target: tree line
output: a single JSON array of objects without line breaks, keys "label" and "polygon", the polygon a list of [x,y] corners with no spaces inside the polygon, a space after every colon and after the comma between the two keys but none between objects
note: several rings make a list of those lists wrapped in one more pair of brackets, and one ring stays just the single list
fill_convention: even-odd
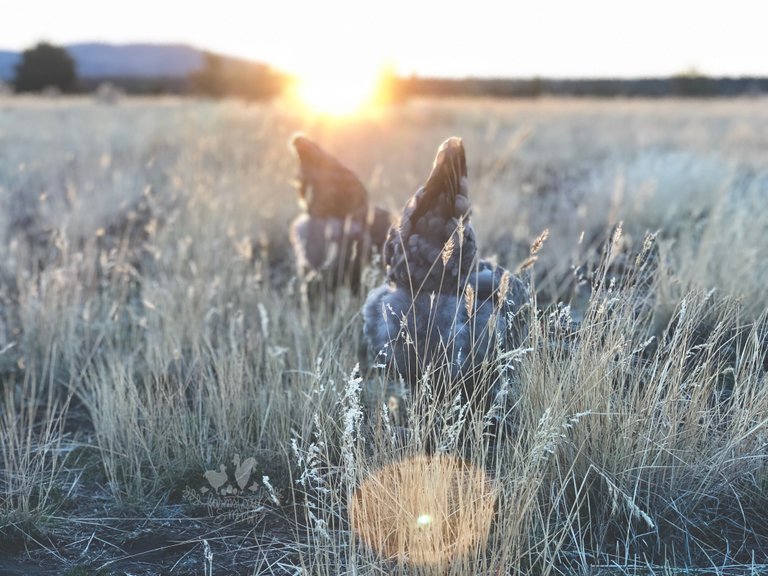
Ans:
[{"label": "tree line", "polygon": [[[399,77],[392,73],[386,74],[381,83],[382,100],[394,102],[422,96],[441,97],[478,97],[523,98],[546,96],[605,97],[725,97],[768,94],[768,77],[709,77],[692,70],[672,77],[627,79],[505,79],[466,78],[462,79],[428,78],[414,76]],[[143,94],[165,93],[202,95],[214,98],[232,96],[254,100],[270,99],[286,92],[295,79],[266,65],[207,53],[201,70],[185,78],[127,78],[113,77],[78,79],[75,62],[64,48],[43,42],[24,51],[17,66],[13,84],[16,92],[39,92],[51,88],[64,93],[91,92],[106,80],[128,93]]]}]

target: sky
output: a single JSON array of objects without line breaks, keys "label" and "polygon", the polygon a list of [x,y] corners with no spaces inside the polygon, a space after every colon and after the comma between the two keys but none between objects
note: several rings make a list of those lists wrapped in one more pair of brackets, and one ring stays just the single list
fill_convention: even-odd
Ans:
[{"label": "sky", "polygon": [[462,77],[629,77],[665,75],[694,70],[711,75],[768,75],[768,2],[761,0],[646,0],[639,2],[611,0],[448,1],[390,0],[386,2],[319,0],[300,2],[295,0],[195,2],[191,0],[0,0],[0,49],[22,49],[42,39],[58,43],[90,41],[125,42],[178,42],[269,63],[286,71],[300,74],[330,68],[367,72],[386,65],[403,74]]}]

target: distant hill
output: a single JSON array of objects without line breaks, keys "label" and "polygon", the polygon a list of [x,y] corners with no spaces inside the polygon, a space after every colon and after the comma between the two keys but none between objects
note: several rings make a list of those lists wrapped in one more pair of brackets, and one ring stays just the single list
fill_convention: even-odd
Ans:
[{"label": "distant hill", "polygon": [[20,57],[20,53],[9,51],[0,51],[0,81],[7,81],[12,80],[15,74],[15,67]]},{"label": "distant hill", "polygon": [[67,50],[76,62],[78,76],[82,78],[103,77],[183,77],[202,68],[204,61],[204,52],[186,45],[156,44],[138,44],[116,45],[100,43],[84,43],[65,46]]},{"label": "distant hill", "polygon": [[[83,79],[111,77],[132,78],[183,78],[203,67],[205,60],[204,51],[183,44],[132,44],[118,45],[103,43],[80,43],[64,46],[75,61],[78,77]],[[15,73],[15,66],[21,56],[19,52],[0,51],[0,80],[12,80]]]}]

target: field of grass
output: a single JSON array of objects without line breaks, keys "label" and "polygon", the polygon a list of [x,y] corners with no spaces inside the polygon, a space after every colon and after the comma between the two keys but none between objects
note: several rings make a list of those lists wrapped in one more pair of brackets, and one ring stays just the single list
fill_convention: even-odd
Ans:
[{"label": "field of grass", "polygon": [[[768,106],[765,100],[701,101],[416,101],[348,122],[306,117],[282,105],[127,99],[110,106],[84,99],[0,98],[0,512],[0,574],[500,574],[759,574],[768,570],[768,190]],[[437,394],[428,378],[412,394],[380,375],[362,378],[357,373],[363,294],[342,290],[331,300],[310,302],[295,275],[287,230],[298,209],[291,181],[297,169],[286,142],[298,129],[310,135],[357,172],[378,204],[397,210],[426,178],[437,146],[448,136],[462,136],[467,151],[472,217],[482,254],[516,271],[526,260],[534,297],[526,346],[504,358],[502,390],[485,415]],[[364,276],[367,288],[382,282],[382,272],[372,267]],[[492,416],[502,421],[492,437],[483,432]],[[547,229],[547,238],[531,259],[531,246]]]}]

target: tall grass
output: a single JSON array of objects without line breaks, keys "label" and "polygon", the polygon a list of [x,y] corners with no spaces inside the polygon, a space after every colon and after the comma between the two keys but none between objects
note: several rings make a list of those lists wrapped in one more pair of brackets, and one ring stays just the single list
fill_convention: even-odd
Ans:
[{"label": "tall grass", "polygon": [[[38,524],[45,522],[45,516],[56,512],[61,505],[63,493],[70,485],[68,475],[64,473],[65,458],[71,447],[65,438],[64,427],[68,409],[69,397],[55,396],[51,382],[41,382],[37,374],[28,372],[24,377],[6,379],[3,387],[2,410],[0,418],[0,445],[2,456],[3,473],[0,484],[0,531],[13,534],[21,533],[34,540],[34,536],[38,531]],[[51,378],[55,372],[54,362],[55,350],[51,349],[47,359],[49,363],[40,368],[40,375]]]},{"label": "tall grass", "polygon": [[[766,359],[768,218],[764,212],[767,118],[762,101],[718,103],[548,101],[511,103],[417,102],[348,124],[300,117],[280,105],[127,100],[107,109],[85,100],[46,102],[12,99],[0,108],[0,214],[8,240],[0,255],[3,283],[0,527],[45,530],[68,521],[59,494],[69,494],[74,466],[64,457],[72,440],[94,458],[114,513],[155,515],[187,486],[203,486],[202,472],[228,466],[235,454],[257,458],[257,485],[273,487],[263,506],[292,523],[288,564],[309,574],[466,574],[627,572],[768,566],[767,527],[760,511],[768,504]],[[500,359],[501,393],[485,410],[469,410],[452,395],[431,394],[441,383],[428,375],[414,392],[377,375],[365,380],[356,371],[362,297],[345,290],[321,303],[307,301],[290,267],[287,226],[296,211],[287,136],[299,129],[311,134],[358,172],[377,202],[397,209],[423,180],[438,142],[459,134],[467,147],[474,222],[482,251],[513,270],[530,254],[530,245],[546,227],[551,231],[531,272],[539,305],[529,310],[529,336],[522,349]],[[605,245],[620,220],[627,254],[639,252],[646,231],[658,231],[651,279],[612,278],[612,269],[581,299],[575,297],[570,267],[590,258],[596,263],[592,279],[603,277],[595,247]],[[152,213],[135,245],[99,240],[149,188]],[[39,242],[14,226],[27,216],[50,241]],[[78,429],[64,429],[74,410],[85,415]],[[266,560],[252,571],[279,571],[278,565]],[[380,283],[380,272],[369,270],[367,287]],[[488,423],[502,419],[491,437]]]}]

